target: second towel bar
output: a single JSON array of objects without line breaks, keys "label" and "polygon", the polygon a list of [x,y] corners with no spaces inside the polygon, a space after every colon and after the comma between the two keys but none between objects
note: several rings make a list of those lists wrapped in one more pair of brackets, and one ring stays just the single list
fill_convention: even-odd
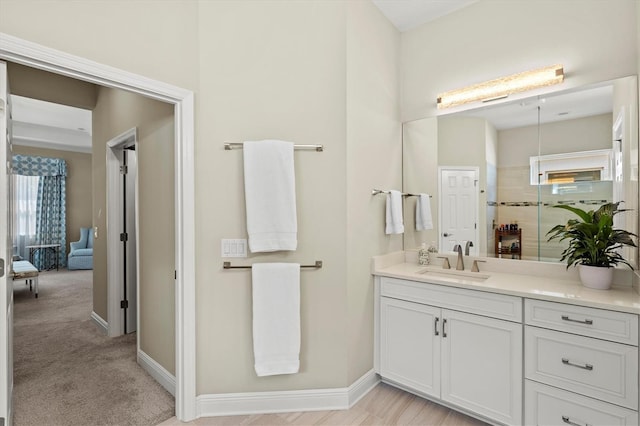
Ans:
[{"label": "second towel bar", "polygon": [[[223,261],[223,269],[251,269],[252,267],[251,265],[243,266],[232,266],[230,262],[225,261],[224,263]],[[323,261],[318,261],[318,260],[312,265],[300,265],[301,268],[322,268],[323,264]]]},{"label": "second towel bar", "polygon": [[[314,150],[318,152],[323,152],[323,145],[310,145],[294,144],[294,150]],[[243,143],[225,142],[224,145],[224,150],[240,149],[244,148],[243,147]]]}]

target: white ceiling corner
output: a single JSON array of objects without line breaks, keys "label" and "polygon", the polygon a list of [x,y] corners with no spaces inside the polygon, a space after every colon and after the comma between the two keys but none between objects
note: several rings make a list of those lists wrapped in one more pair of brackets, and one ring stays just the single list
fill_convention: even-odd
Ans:
[{"label": "white ceiling corner", "polygon": [[394,25],[401,32],[407,31],[451,13],[455,11],[470,5],[479,0],[371,0],[380,10]]}]

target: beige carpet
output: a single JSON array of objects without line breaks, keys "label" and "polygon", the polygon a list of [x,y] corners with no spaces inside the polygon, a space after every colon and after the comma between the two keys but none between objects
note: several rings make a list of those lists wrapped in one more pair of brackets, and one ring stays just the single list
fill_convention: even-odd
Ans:
[{"label": "beige carpet", "polygon": [[136,364],[136,334],[113,338],[106,337],[90,319],[92,308],[92,271],[62,271],[41,272],[39,283],[39,296],[36,300],[23,281],[14,281],[14,422],[15,426],[30,425],[46,426],[67,425],[155,425],[174,416],[174,398]]}]

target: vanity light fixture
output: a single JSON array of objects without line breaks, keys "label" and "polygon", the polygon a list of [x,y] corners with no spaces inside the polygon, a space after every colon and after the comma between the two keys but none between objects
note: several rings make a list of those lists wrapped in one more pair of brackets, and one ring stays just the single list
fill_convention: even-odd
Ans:
[{"label": "vanity light fixture", "polygon": [[534,70],[523,72],[473,85],[467,87],[446,92],[439,95],[437,99],[437,105],[438,109],[442,109],[460,105],[476,101],[481,101],[486,102],[499,99],[504,98],[514,93],[518,93],[537,88],[561,83],[564,78],[563,65],[554,65]]}]

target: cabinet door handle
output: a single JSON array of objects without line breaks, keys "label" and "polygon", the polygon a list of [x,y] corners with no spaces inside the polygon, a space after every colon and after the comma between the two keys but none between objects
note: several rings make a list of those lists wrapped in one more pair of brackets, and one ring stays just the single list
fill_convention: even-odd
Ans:
[{"label": "cabinet door handle", "polygon": [[445,329],[447,321],[447,319],[443,319],[442,331],[443,337],[444,338],[448,337],[447,336],[446,329]]},{"label": "cabinet door handle", "polygon": [[562,418],[563,422],[572,426],[590,426],[590,424],[586,423],[582,424],[571,421],[570,417],[566,416],[563,415]]},{"label": "cabinet door handle", "polygon": [[566,315],[562,315],[561,318],[562,320],[572,322],[580,323],[584,324],[591,325],[593,324],[593,320],[588,319],[582,320],[578,320],[572,319],[568,316]]},{"label": "cabinet door handle", "polygon": [[438,326],[439,318],[437,317],[435,318],[434,327],[434,332],[435,336],[439,336]]},{"label": "cabinet door handle", "polygon": [[572,366],[580,368],[591,371],[592,369],[593,371],[593,365],[589,364],[586,364],[582,365],[573,363],[569,361],[570,360],[566,358],[562,358],[562,362],[563,364]]}]

